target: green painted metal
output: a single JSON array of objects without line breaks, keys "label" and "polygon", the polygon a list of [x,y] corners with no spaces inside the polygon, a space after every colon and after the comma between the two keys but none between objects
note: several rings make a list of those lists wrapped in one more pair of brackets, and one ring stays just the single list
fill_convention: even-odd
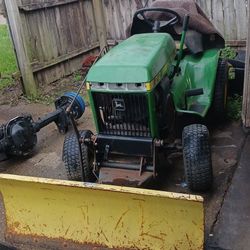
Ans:
[{"label": "green painted metal", "polygon": [[188,27],[189,21],[189,17],[190,19],[189,15],[185,15],[184,19],[183,26],[182,34],[180,44],[180,48],[178,52],[178,57],[177,62],[175,68],[176,69],[180,68],[179,67],[179,65],[182,59],[183,55],[185,40]]},{"label": "green painted metal", "polygon": [[[139,93],[147,95],[149,114],[149,123],[152,137],[158,137],[159,135],[155,106],[154,93],[155,87],[164,75],[159,74],[165,66],[167,70],[164,74],[168,73],[172,65],[177,64],[174,60],[176,53],[175,45],[172,38],[167,34],[156,33],[144,34],[136,35],[130,38],[118,45],[110,51],[92,67],[87,77],[87,82],[102,82],[111,84],[114,83],[124,83],[128,84],[137,82],[149,84],[155,86]],[[219,49],[210,49],[199,55],[187,55],[180,61],[180,72],[174,76],[171,91],[175,106],[177,112],[194,114],[205,118],[212,103],[214,92],[214,87],[216,76],[219,57]],[[88,91],[90,103],[97,132],[99,132],[97,117],[92,95],[92,91],[105,92],[112,91],[112,89],[108,90],[91,90],[91,87]],[[188,97],[186,102],[185,97],[186,90],[203,88],[205,94],[198,96]],[[138,91],[125,90],[127,94]]]},{"label": "green painted metal", "polygon": [[92,111],[94,122],[96,128],[96,132],[99,133],[100,129],[99,131],[99,128],[97,120],[97,116],[95,107],[92,94],[91,91],[92,90],[87,90],[88,95],[91,109]]},{"label": "green painted metal", "polygon": [[153,138],[157,138],[159,136],[158,123],[156,117],[156,112],[155,107],[156,109],[154,96],[153,94],[154,90],[153,90],[147,93],[148,102],[149,118],[149,119],[151,135]]},{"label": "green painted metal", "polygon": [[174,41],[169,34],[159,33],[151,33],[147,34],[140,34],[132,36],[112,49],[97,62],[90,70],[87,76],[87,82],[125,83],[144,83],[149,82],[156,76],[166,63],[171,65],[176,55],[176,49]]},{"label": "green painted metal", "polygon": [[[203,52],[203,54],[194,56],[195,55],[188,55],[184,57],[180,64],[181,71],[173,78],[173,82],[171,90],[175,106],[177,112],[194,114],[203,117],[207,115],[208,111],[211,106],[213,98],[214,92],[214,88],[216,77],[218,63],[219,57],[219,49],[211,49]],[[204,95],[189,97],[187,100],[187,110],[185,104],[185,94],[186,90],[197,89],[202,87],[204,91]]]}]

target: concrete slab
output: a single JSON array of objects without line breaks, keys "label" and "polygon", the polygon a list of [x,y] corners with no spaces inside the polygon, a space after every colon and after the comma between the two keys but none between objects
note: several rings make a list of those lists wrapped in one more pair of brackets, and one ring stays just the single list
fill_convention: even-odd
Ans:
[{"label": "concrete slab", "polygon": [[216,249],[239,250],[246,250],[250,249],[250,200],[249,196],[250,184],[250,169],[249,165],[250,161],[250,136],[248,136],[245,143],[238,167],[235,173],[230,187],[227,193],[212,234],[209,236],[211,236],[208,243],[208,249]]}]

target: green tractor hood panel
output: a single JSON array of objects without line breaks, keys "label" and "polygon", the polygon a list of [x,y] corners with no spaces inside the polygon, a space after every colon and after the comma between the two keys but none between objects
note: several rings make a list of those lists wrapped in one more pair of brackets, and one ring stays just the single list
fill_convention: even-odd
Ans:
[{"label": "green tractor hood panel", "polygon": [[97,62],[90,70],[87,77],[87,81],[92,82],[122,83],[142,83],[151,81],[163,67],[163,66],[171,64],[176,54],[176,50],[174,41],[169,34],[155,33],[149,34],[141,34],[132,36],[112,49]]}]

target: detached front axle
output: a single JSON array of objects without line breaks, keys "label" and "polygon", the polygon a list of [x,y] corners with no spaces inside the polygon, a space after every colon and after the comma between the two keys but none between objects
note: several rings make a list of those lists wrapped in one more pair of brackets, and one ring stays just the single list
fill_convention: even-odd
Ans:
[{"label": "detached front axle", "polygon": [[[55,122],[57,126],[60,133],[66,133],[70,124],[70,119],[69,114],[75,120],[79,119],[83,114],[85,110],[85,104],[82,98],[73,92],[70,92],[65,94],[61,97],[56,100],[55,103],[56,110],[35,121],[33,119],[31,115],[19,116],[11,120],[7,123],[0,126],[0,154],[8,157],[15,156],[25,156],[31,153],[37,143],[37,133],[44,127],[53,122]],[[71,108],[70,114],[67,113],[67,109],[74,100],[74,102]]]}]

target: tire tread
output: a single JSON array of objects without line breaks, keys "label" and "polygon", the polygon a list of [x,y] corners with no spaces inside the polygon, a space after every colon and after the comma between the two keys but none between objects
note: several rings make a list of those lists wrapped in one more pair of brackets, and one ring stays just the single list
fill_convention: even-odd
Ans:
[{"label": "tire tread", "polygon": [[186,179],[188,186],[192,191],[207,191],[212,186],[213,178],[211,157],[211,153],[209,141],[209,134],[208,130],[205,125],[198,124],[194,124],[185,127],[183,131],[183,156],[184,164]]},{"label": "tire tread", "polygon": [[[63,160],[64,164],[67,174],[68,179],[70,180],[77,181],[81,181],[82,179],[82,173],[80,165],[79,152],[77,139],[75,133],[71,133],[66,135],[64,142],[63,151]],[[89,151],[88,147],[84,144],[81,144],[82,156],[82,160],[84,171],[85,176],[85,180],[83,180],[89,182],[94,180],[93,175],[90,164],[89,163],[89,159],[88,155]],[[80,131],[80,136],[84,137],[88,131]]]}]

